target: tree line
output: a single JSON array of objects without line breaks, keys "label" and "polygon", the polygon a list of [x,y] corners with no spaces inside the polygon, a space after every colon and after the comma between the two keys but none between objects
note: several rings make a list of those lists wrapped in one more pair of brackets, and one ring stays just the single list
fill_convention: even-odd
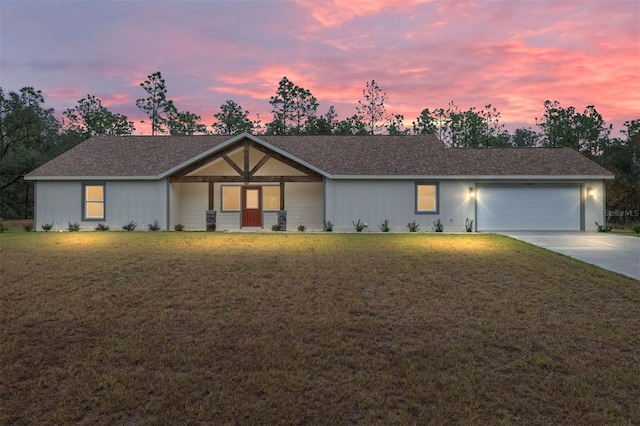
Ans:
[{"label": "tree line", "polygon": [[[501,121],[501,113],[489,104],[480,109],[472,108],[463,110],[452,101],[445,107],[422,110],[419,116],[407,124],[402,114],[394,114],[387,111],[388,97],[375,80],[366,83],[353,115],[340,120],[334,106],[330,106],[324,114],[318,114],[319,103],[311,91],[295,84],[285,76],[280,81],[275,93],[268,101],[271,106],[272,120],[262,125],[260,117],[251,120],[249,112],[232,100],[225,101],[213,116],[214,122],[208,128],[197,114],[180,110],[168,96],[167,85],[160,72],[154,72],[139,84],[145,94],[136,101],[136,106],[147,116],[152,135],[178,135],[211,134],[233,135],[245,132],[261,135],[361,135],[375,134],[406,135],[434,134],[448,147],[473,148],[530,147],[569,147],[583,153],[617,175],[615,181],[607,183],[607,205],[609,210],[623,212],[640,210],[640,118],[625,122],[620,137],[611,136],[612,126],[607,125],[594,106],[588,106],[581,112],[572,106],[564,107],[557,101],[545,101],[543,115],[534,119],[538,130],[520,127],[510,134]],[[63,111],[61,119],[57,119],[53,109],[46,108],[42,92],[30,87],[6,93],[0,86],[0,218],[32,217],[33,211],[33,191],[23,178],[28,172],[90,137],[98,135],[130,135],[136,131],[135,124],[124,115],[110,111],[97,97],[89,95],[79,100],[75,106]],[[611,217],[612,221],[627,223],[640,221],[640,217],[624,213]]]}]

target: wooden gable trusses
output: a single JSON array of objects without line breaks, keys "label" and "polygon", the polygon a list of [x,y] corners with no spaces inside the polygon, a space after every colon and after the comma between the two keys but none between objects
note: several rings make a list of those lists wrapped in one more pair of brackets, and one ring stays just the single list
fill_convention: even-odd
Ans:
[{"label": "wooden gable trusses", "polygon": [[[307,167],[259,144],[247,138],[210,155],[179,171],[170,178],[172,182],[242,182],[246,184],[253,182],[257,183],[266,182],[320,182],[324,179],[322,175]],[[283,176],[279,175],[265,176],[257,176],[255,175],[266,162],[271,158],[287,165],[303,173],[303,176]],[[203,176],[188,176],[188,174],[193,172],[218,159],[222,159],[239,174],[236,176],[209,175]],[[260,151],[265,155],[250,169],[249,152],[250,148]],[[240,148],[243,148],[243,165],[239,165],[228,156],[232,153]]]}]

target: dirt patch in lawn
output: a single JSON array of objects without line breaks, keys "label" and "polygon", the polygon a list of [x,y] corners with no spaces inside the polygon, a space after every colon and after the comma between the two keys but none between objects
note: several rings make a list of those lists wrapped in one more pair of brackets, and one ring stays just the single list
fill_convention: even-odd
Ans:
[{"label": "dirt patch in lawn", "polygon": [[520,242],[496,235],[430,235],[150,233],[11,233],[0,235],[0,424],[64,423],[354,424],[462,423],[467,424],[640,424],[638,397],[640,386],[640,288],[638,282]]}]

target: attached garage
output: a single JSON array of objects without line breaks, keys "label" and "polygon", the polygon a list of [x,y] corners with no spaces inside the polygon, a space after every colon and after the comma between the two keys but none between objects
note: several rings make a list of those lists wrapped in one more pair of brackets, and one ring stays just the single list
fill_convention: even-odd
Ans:
[{"label": "attached garage", "polygon": [[477,185],[477,231],[580,231],[583,227],[581,200],[581,187],[577,185],[527,184],[499,184],[491,185]]}]

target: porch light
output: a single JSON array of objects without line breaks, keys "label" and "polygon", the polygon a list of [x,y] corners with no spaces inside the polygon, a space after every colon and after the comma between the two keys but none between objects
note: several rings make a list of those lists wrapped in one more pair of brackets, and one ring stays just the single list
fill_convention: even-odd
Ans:
[{"label": "porch light", "polygon": [[474,187],[469,187],[469,196],[471,197],[475,197],[475,191]]},{"label": "porch light", "polygon": [[593,198],[595,194],[595,193],[594,189],[592,187],[588,187],[587,190],[587,196],[591,198]]}]

